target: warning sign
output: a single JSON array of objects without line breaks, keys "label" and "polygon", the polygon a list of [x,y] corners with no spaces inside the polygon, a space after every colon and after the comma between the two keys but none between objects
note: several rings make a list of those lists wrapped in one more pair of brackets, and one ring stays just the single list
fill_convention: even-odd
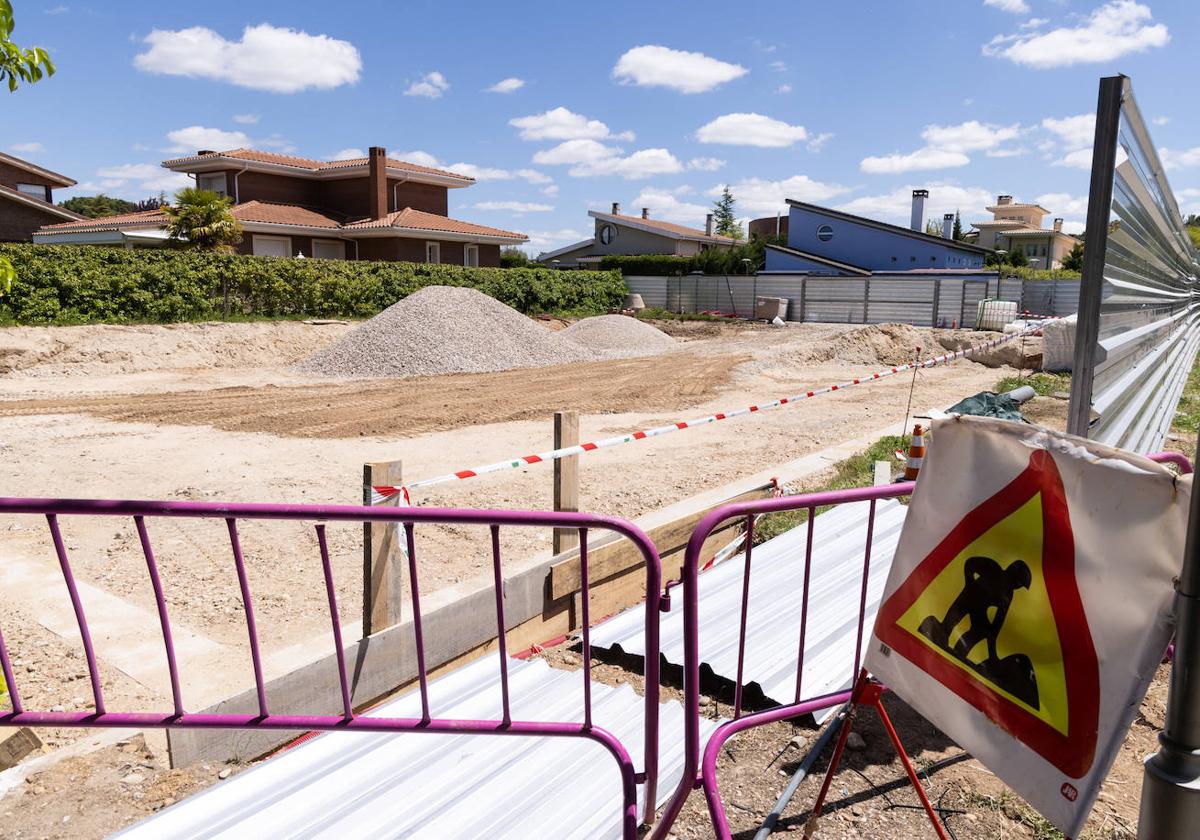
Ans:
[{"label": "warning sign", "polygon": [[[1190,480],[1180,481],[1164,467],[1140,458],[1016,424],[962,417],[937,424],[877,617],[867,667],[885,683],[989,767],[1070,835],[1081,826],[1167,641],[1172,592],[1171,575],[1181,562]],[[1115,609],[1122,632],[1110,632]]]}]

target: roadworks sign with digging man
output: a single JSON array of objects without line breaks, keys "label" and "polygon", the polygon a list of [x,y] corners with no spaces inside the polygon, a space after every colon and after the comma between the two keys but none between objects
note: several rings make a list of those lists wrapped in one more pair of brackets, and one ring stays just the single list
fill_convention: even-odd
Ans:
[{"label": "roadworks sign with digging man", "polygon": [[1191,480],[1141,456],[1024,424],[958,416],[937,422],[896,552],[865,662],[869,671],[963,747],[1069,836],[1079,832],[1172,636],[1173,579],[1182,563]]}]

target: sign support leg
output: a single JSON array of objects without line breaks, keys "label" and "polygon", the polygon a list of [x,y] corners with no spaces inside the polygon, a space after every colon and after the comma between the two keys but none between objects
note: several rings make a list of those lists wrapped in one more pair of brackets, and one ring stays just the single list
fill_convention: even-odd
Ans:
[{"label": "sign support leg", "polygon": [[805,829],[804,838],[811,838],[816,830],[818,821],[834,777],[838,770],[848,737],[860,708],[873,708],[879,717],[939,840],[948,840],[947,836],[888,715],[881,700],[885,687],[870,678],[864,668],[860,673],[852,694],[846,720],[842,728],[820,791]]}]

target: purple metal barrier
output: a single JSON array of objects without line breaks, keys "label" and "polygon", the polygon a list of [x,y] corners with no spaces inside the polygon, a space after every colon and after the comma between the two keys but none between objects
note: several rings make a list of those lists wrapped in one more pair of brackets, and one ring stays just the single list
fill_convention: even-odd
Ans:
[{"label": "purple metal barrier", "polygon": [[[876,504],[880,500],[910,496],[916,484],[907,482],[889,485],[819,493],[726,505],[709,513],[697,525],[689,540],[681,575],[683,592],[684,656],[685,764],[682,779],[649,840],[661,840],[667,836],[690,793],[697,787],[703,788],[715,836],[721,840],[729,840],[731,833],[720,794],[716,763],[722,746],[735,734],[750,728],[809,714],[845,703],[851,698],[851,689],[805,698],[802,679],[810,592],[810,583],[817,508],[855,502],[870,503],[863,560],[854,656],[846,662],[846,683],[852,686],[860,671]],[[803,593],[798,632],[795,696],[792,703],[743,715],[743,670],[745,656],[754,520],[764,514],[802,510],[807,512],[807,531],[802,583]],[[705,745],[700,742],[700,697],[699,582],[701,549],[713,531],[725,521],[744,517],[748,534],[742,589],[734,710],[734,719],[718,727]],[[1154,461],[1174,463],[1184,475],[1192,472],[1192,464],[1179,453],[1164,452],[1148,456]]]},{"label": "purple metal barrier", "polygon": [[[589,529],[608,530],[629,539],[645,557],[647,603],[656,603],[661,591],[661,568],[656,548],[640,528],[621,519],[585,514],[419,508],[0,498],[0,514],[28,514],[45,516],[79,628],[90,677],[95,712],[51,712],[26,710],[0,627],[0,670],[8,687],[11,711],[0,713],[0,726],[39,726],[107,728],[244,729],[436,733],[584,738],[603,745],[618,765],[622,781],[624,838],[634,840],[638,829],[636,785],[644,781],[647,822],[653,821],[658,769],[659,627],[656,611],[646,610],[646,657],[644,770],[637,771],[625,747],[609,732],[592,724],[590,663],[589,586],[586,548]],[[584,671],[583,722],[512,720],[505,653],[504,593],[499,534],[502,526],[578,529],[581,551]],[[185,712],[167,605],[145,521],[147,517],[225,520],[244,610],[257,693],[258,715]],[[291,520],[312,522],[317,537],[337,657],[342,707],[341,715],[282,715],[270,713],[263,674],[259,640],[237,525],[238,520]],[[440,719],[430,708],[413,526],[428,523],[484,526],[490,528],[500,659],[500,688],[503,713],[500,720]],[[354,713],[338,617],[336,597],[325,531],[327,522],[394,522],[404,527],[408,557],[414,634],[422,712],[421,718],[382,718],[361,716]],[[61,516],[108,516],[133,518],[157,605],[174,703],[171,712],[111,712],[106,707],[89,626],[59,526]]]}]

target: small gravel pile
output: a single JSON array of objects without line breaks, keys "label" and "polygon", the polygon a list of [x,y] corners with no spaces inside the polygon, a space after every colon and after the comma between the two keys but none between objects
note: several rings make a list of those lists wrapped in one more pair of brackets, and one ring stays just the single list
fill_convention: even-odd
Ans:
[{"label": "small gravel pile", "polygon": [[299,371],[346,378],[407,377],[466,372],[491,372],[594,360],[597,354],[548,330],[513,309],[474,289],[430,285],[408,296],[298,364]]},{"label": "small gravel pile", "polygon": [[561,331],[560,335],[604,357],[613,358],[651,355],[663,352],[676,344],[676,340],[655,327],[625,315],[604,315],[584,319]]}]

